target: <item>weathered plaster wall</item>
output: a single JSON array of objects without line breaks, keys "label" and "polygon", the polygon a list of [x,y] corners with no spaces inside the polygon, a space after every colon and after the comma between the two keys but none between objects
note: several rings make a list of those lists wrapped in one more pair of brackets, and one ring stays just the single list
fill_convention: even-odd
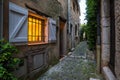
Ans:
[{"label": "weathered plaster wall", "polygon": [[49,0],[39,0],[41,1],[37,0],[24,0],[26,1],[20,0],[16,1],[14,0],[10,0],[10,1],[15,3],[21,6],[26,8],[25,4],[26,4],[31,7],[40,11],[46,14],[55,18],[59,16],[62,10],[60,3],[56,0],[51,0],[53,1]]},{"label": "weathered plaster wall", "polygon": [[[79,19],[80,13],[80,8],[78,3],[77,2],[76,4],[77,0],[71,0],[71,6],[70,4],[71,8],[71,21],[75,23],[73,24],[81,23],[79,21],[81,20]],[[73,5],[73,3],[74,3],[74,4]]]},{"label": "weathered plaster wall", "polygon": [[[35,12],[36,14],[36,12],[32,10],[27,8],[26,5],[49,16],[53,18],[57,21],[57,33],[56,31],[57,35],[56,34],[57,38],[57,42],[53,44],[34,45],[28,46],[29,45],[25,45],[17,46],[17,48],[18,48],[20,52],[17,56],[24,59],[24,61],[23,65],[25,65],[20,68],[21,72],[20,70],[17,74],[19,76],[21,76],[25,74],[30,75],[30,77],[32,77],[31,72],[36,71],[36,70],[39,71],[39,69],[36,69],[36,66],[45,65],[47,65],[47,63],[54,64],[59,58],[59,53],[60,55],[59,51],[60,41],[59,37],[60,33],[60,29],[59,25],[60,27],[59,20],[60,22],[59,16],[64,19],[67,20],[67,0],[9,0],[9,1],[14,3],[29,10],[30,11]],[[79,23],[79,13],[74,12],[73,10],[74,9],[70,7],[71,9],[71,16],[74,16],[72,17],[71,18],[71,24],[73,24],[73,26],[74,26]],[[64,53],[66,53],[68,47],[67,46],[67,22],[66,20],[65,25],[63,30],[64,40],[65,40],[64,43]],[[73,27],[73,34],[75,34],[75,27]],[[40,60],[36,62],[37,58],[38,60],[40,56]],[[46,66],[42,66],[40,69],[44,67]],[[41,56],[45,57],[43,58],[43,60]],[[44,63],[42,62],[39,61],[44,61]],[[71,0],[71,4],[72,2],[72,0]],[[73,6],[73,4],[70,5]],[[74,37],[73,40],[75,39]],[[38,64],[41,63],[40,65]]]},{"label": "weathered plaster wall", "polygon": [[[79,17],[80,15],[80,8],[78,2],[77,4],[77,0],[71,0],[71,6],[70,4],[71,9],[71,13],[69,14],[71,14],[70,19],[70,21],[73,27],[72,28],[72,36],[71,34],[72,38],[72,43],[73,45],[71,46],[75,47],[77,43],[78,44],[79,43],[79,39],[78,36],[75,35],[76,32],[74,31],[79,31],[79,27],[80,21]],[[77,30],[75,30],[75,26],[77,26]]]},{"label": "weathered plaster wall", "polygon": [[115,72],[118,79],[119,80],[120,80],[120,1],[119,0],[115,0],[115,29],[116,33],[115,31],[116,38],[115,42],[117,42],[115,44],[116,48],[115,59]]},{"label": "weathered plaster wall", "polygon": [[[42,59],[42,61],[44,61],[44,63],[43,63],[39,61],[41,64],[42,65],[52,64],[56,63],[56,62],[59,58],[59,16],[60,16],[66,19],[66,14],[67,14],[65,9],[67,9],[66,7],[66,3],[61,4],[61,3],[56,0],[23,0],[25,1],[21,0],[10,0],[10,2],[12,2],[29,10],[30,11],[34,12],[36,11],[31,11],[33,10],[27,8],[26,5],[37,10],[38,11],[39,11],[47,15],[52,17],[53,18],[57,21],[57,33],[56,31],[57,35],[56,34],[57,38],[57,42],[53,44],[38,45],[28,46],[29,45],[17,46],[17,47],[20,51],[19,55],[16,55],[21,58],[25,58],[27,62],[25,62],[24,67],[27,67],[27,69],[23,68],[21,69],[25,72],[19,72],[18,75],[18,76],[22,76],[20,75],[19,74],[23,73],[23,75],[27,73],[31,76],[31,72],[35,71],[36,66],[40,66],[39,63],[36,63],[35,60],[39,58],[37,56],[43,56],[44,57],[43,60],[42,57],[40,59]],[[40,69],[44,67],[43,65]]]},{"label": "weathered plaster wall", "polygon": [[[68,51],[66,50],[68,49],[67,44],[67,26],[68,28],[67,21],[67,0],[59,0],[57,1],[61,4],[62,10],[60,16],[61,18],[65,20],[65,21],[62,22],[64,22],[64,25],[61,25],[61,21],[63,21],[61,19],[59,19],[59,29],[62,28],[62,32],[61,30],[60,32],[59,35],[60,33],[59,38],[59,43],[62,43],[61,47],[64,49],[62,49],[63,51],[62,50],[63,55],[67,54]],[[64,35],[62,37],[64,38],[60,39],[60,35]],[[63,42],[60,41],[61,39],[62,41]],[[61,53],[60,52],[60,54],[61,54]]]},{"label": "weathered plaster wall", "polygon": [[[43,13],[47,14],[48,15],[57,20],[58,20],[58,16],[60,16],[60,13],[62,12],[61,8],[62,10],[61,5],[57,0],[51,0],[53,1],[49,0],[39,0],[41,1],[37,0],[24,0],[26,1],[20,0],[15,1],[17,0],[10,0],[10,2],[12,2],[25,8],[27,7],[25,6],[26,4],[30,7],[42,12]],[[59,49],[58,51],[58,47],[55,47],[59,45],[57,44],[56,44],[52,46],[52,48],[53,52],[51,53],[56,53],[54,54],[58,53]],[[28,9],[28,10],[32,11],[29,9]],[[57,35],[58,37],[58,34]]]},{"label": "weathered plaster wall", "polygon": [[[68,4],[68,0],[58,0],[61,4],[64,9],[63,9],[63,13],[66,14],[66,18],[68,16],[67,14],[69,14],[70,15],[69,18],[70,18],[70,26],[68,27],[67,25],[66,31],[67,29],[70,29],[70,32],[71,34],[67,34],[67,36],[68,38],[67,39],[68,39],[68,42],[67,42],[67,48],[69,48],[69,49],[75,47],[79,43],[79,39],[78,36],[75,35],[75,27],[77,25],[77,31],[79,32],[79,24],[80,24],[80,19],[79,19],[79,16],[80,16],[80,8],[77,2],[77,4],[74,2],[78,0],[70,0],[70,11],[69,12],[67,12],[67,4]],[[75,7],[73,8],[73,2],[75,3]],[[72,29],[69,28],[72,25]],[[78,11],[77,11],[77,8],[78,8]],[[74,9],[75,8],[75,9]],[[72,30],[72,31],[71,31]]]},{"label": "weathered plaster wall", "polygon": [[58,1],[60,4],[62,8],[60,10],[60,16],[65,19],[67,19],[67,0],[58,0]]}]

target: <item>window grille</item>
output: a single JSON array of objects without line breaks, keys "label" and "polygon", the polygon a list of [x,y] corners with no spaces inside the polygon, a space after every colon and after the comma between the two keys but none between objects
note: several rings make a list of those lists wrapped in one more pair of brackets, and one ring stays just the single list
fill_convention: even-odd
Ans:
[{"label": "window grille", "polygon": [[45,42],[45,32],[44,34],[45,28],[45,20],[39,17],[34,16],[30,15],[28,17],[28,39],[29,43],[43,42]]}]

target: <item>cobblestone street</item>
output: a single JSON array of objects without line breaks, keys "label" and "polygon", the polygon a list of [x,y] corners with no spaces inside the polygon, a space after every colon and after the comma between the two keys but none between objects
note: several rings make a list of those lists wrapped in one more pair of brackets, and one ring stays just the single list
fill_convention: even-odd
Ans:
[{"label": "cobblestone street", "polygon": [[90,60],[86,59],[86,53],[87,45],[86,41],[82,42],[75,48],[75,51],[69,53],[69,55],[65,56],[62,60],[61,59],[59,63],[52,67],[45,73],[40,77],[36,80],[102,80],[104,79],[100,76],[102,75],[97,74],[96,69],[96,64],[94,60]]}]

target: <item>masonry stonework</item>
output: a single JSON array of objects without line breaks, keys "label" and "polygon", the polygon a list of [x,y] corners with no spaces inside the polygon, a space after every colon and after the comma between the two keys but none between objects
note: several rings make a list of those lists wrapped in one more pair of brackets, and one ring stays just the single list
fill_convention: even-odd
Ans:
[{"label": "masonry stonework", "polygon": [[119,0],[115,0],[115,29],[116,33],[115,31],[116,37],[116,41],[115,39],[116,42],[116,46],[115,44],[116,48],[115,59],[115,73],[118,79],[119,80],[120,80],[120,1]]},{"label": "masonry stonework", "polygon": [[109,42],[110,38],[110,34],[109,36],[110,30],[110,16],[109,9],[110,11],[109,7],[110,5],[109,4],[109,0],[101,0],[101,8],[102,6],[101,11],[101,29],[102,29],[101,33],[102,37],[101,35],[102,50],[102,55],[101,53],[102,57],[102,66],[107,66],[109,62],[110,48],[110,40]]},{"label": "masonry stonework", "polygon": [[[33,45],[24,44],[20,45],[14,45],[14,42],[13,45],[16,46],[19,51],[19,54],[15,55],[23,60],[22,66],[20,66],[19,70],[14,72],[15,73],[17,77],[22,77],[27,78],[33,80],[32,78],[38,73],[42,70],[46,69],[49,65],[55,64],[59,59],[61,54],[60,52],[62,46],[62,50],[63,54],[61,55],[66,55],[68,51],[69,51],[67,46],[68,44],[67,42],[69,41],[68,36],[68,26],[67,22],[68,14],[67,10],[68,10],[67,4],[68,6],[67,0],[5,0],[13,3],[19,6],[28,10],[28,12],[32,12],[41,16],[43,16],[49,18],[53,18],[56,22],[56,35],[57,41],[54,43],[41,44]],[[75,41],[75,36],[74,38],[75,32],[75,26],[76,24],[78,28],[76,29],[79,29],[79,20],[80,12],[77,0],[71,0],[71,3],[70,5],[73,7],[73,4],[72,4],[74,1],[76,6],[77,4],[77,11],[74,11],[72,7],[71,11],[71,16],[74,16],[72,17],[71,18],[71,23],[74,27],[73,28],[72,36],[73,34],[72,40]],[[5,29],[9,29],[9,26],[5,27],[7,28],[4,28],[5,33],[10,33]],[[7,39],[9,39],[8,34],[6,34],[2,37],[7,37]],[[74,44],[74,48],[76,46],[75,43],[71,42],[71,44]],[[61,26],[60,23],[62,22],[65,24]],[[76,42],[78,43],[79,41],[77,38]],[[5,17],[6,21],[9,17],[6,19]],[[6,10],[9,9],[8,7]],[[7,13],[4,14],[8,15]],[[59,36],[63,35],[62,36],[62,37]],[[9,25],[8,23],[7,25]],[[62,32],[61,30],[62,28]]]},{"label": "masonry stonework", "polygon": [[[39,71],[46,67],[49,64],[53,64],[54,62],[52,61],[55,61],[59,59],[59,42],[57,41],[54,45],[52,44],[35,45],[30,45],[16,46],[20,51],[20,52],[17,56],[21,58],[25,58],[27,62],[23,62],[27,64],[23,65],[25,68],[26,66],[27,68],[27,72],[25,69],[24,67],[24,69],[23,71],[26,71],[23,75],[26,75],[27,74],[30,78],[34,76],[36,74],[32,75],[34,74],[31,74]],[[28,9],[28,10],[34,12],[35,14],[37,10],[39,15],[39,10],[41,13],[45,13],[44,14],[49,16],[53,18],[57,21],[58,20],[58,16],[62,13],[59,12],[63,12],[61,10],[62,8],[59,2],[55,0],[49,1],[51,0],[46,0],[46,3],[45,0],[39,0],[41,1],[35,0],[24,0],[26,1],[20,0],[11,0],[9,1],[15,3],[15,4]],[[42,62],[35,63],[37,62],[34,62],[38,59],[39,59],[40,57],[40,59]],[[20,74],[23,72],[17,71],[20,72],[17,76],[21,76]],[[60,35],[59,34],[58,35],[59,29],[56,35],[56,36]],[[23,67],[20,67],[20,69],[22,68],[23,70]],[[37,57],[38,55],[39,57]],[[35,10],[32,10],[33,9]]]},{"label": "masonry stonework", "polygon": [[[106,79],[109,80],[120,80],[120,1],[118,0],[100,0],[101,2],[101,7],[100,5],[101,9],[101,49],[102,47],[101,54],[101,63],[102,71],[105,76]],[[115,47],[115,51],[114,49]]]}]

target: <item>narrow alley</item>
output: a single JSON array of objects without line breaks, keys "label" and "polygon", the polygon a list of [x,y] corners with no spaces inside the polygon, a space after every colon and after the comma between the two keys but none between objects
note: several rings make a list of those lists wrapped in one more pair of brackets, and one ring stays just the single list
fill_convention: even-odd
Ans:
[{"label": "narrow alley", "polygon": [[50,68],[47,72],[37,79],[38,80],[103,80],[103,79],[100,75],[96,73],[96,62],[94,60],[86,59],[87,48],[87,44],[86,41],[81,42],[78,46],[77,46],[73,52],[69,52],[69,54],[60,60],[60,62],[54,66]]},{"label": "narrow alley", "polygon": [[0,0],[0,80],[120,80],[120,0]]}]

